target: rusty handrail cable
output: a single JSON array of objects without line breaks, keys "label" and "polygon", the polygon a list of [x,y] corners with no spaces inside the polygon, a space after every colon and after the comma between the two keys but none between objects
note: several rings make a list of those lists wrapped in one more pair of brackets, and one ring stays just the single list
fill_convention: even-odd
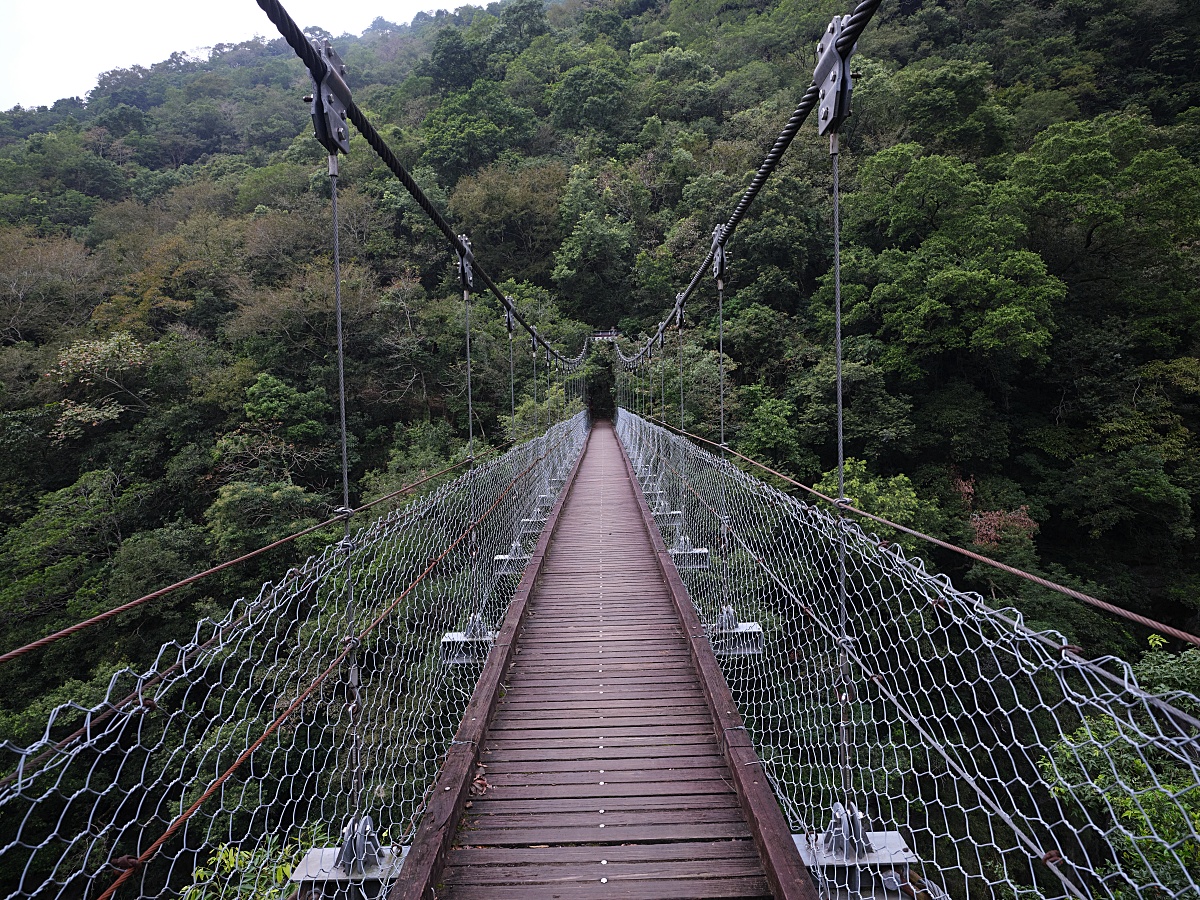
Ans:
[{"label": "rusty handrail cable", "polygon": [[[188,586],[332,525],[349,520],[352,516],[414,490],[469,463],[470,459],[464,459],[381,497],[302,530],[286,536],[264,546],[195,574],[157,590],[0,655],[0,665],[39,649],[157,599],[184,587]],[[508,445],[507,443],[486,450],[484,455],[496,452]]]},{"label": "rusty handrail cable", "polygon": [[[892,529],[1038,585],[1181,641],[1200,647],[1200,637],[1102,600],[1093,596],[932,536],[847,504],[838,504],[837,500],[762,463],[731,448],[727,448],[730,454],[763,471],[835,507]],[[661,419],[651,418],[655,424],[695,441],[720,449],[719,443],[676,427]]]}]

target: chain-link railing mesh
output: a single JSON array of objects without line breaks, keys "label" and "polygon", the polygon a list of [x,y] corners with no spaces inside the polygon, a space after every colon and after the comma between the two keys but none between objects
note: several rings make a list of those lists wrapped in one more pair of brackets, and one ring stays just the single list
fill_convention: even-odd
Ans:
[{"label": "chain-link railing mesh", "polygon": [[[1194,695],[1153,696],[1140,688],[1128,665],[1114,659],[1084,661],[1059,635],[1033,632],[1014,610],[994,610],[852,522],[786,495],[696,445],[621,409],[616,428],[716,652],[766,770],[812,870],[828,896],[852,896],[858,877],[865,896],[897,896],[901,881],[910,895],[936,897],[1196,897],[1200,895],[1200,703]],[[828,864],[839,832],[855,841],[852,803],[863,814],[868,843],[907,847],[913,877],[875,865],[874,874]],[[836,804],[842,804],[837,827],[826,837]],[[880,859],[866,848],[856,848],[863,860]]]},{"label": "chain-link railing mesh", "polygon": [[[331,546],[249,601],[239,600],[222,620],[202,620],[189,641],[165,645],[150,670],[115,674],[104,702],[89,708],[69,703],[52,711],[42,739],[28,747],[0,744],[0,897],[97,897],[132,866],[119,896],[282,897],[290,865],[305,847],[341,844],[340,830],[355,815],[370,814],[384,845],[401,845],[410,839],[481,668],[481,658],[502,619],[546,514],[583,445],[588,423],[582,413],[357,532],[350,541]],[[313,684],[297,708],[148,860],[137,859]],[[358,720],[346,701],[353,693],[348,639],[357,635]],[[347,578],[354,583],[353,623],[347,617]],[[443,646],[447,632],[466,632],[466,640]]]}]

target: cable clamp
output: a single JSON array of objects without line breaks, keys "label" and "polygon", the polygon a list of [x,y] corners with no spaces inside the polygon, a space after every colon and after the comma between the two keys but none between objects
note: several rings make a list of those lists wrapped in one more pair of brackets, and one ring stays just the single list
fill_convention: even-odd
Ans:
[{"label": "cable clamp", "polygon": [[352,635],[343,639],[343,644],[346,650],[351,651],[355,651],[361,647],[361,641],[359,637]]},{"label": "cable clamp", "polygon": [[473,271],[474,259],[470,240],[467,235],[462,234],[457,237],[459,242],[458,255],[458,271],[461,287],[464,292],[472,291],[474,287],[474,275]]},{"label": "cable clamp", "polygon": [[836,133],[850,113],[853,79],[848,62],[857,49],[856,43],[843,55],[837,48],[837,43],[852,17],[847,15],[834,17],[818,44],[818,59],[812,82],[819,88],[818,134]]},{"label": "cable clamp", "polygon": [[352,102],[348,86],[344,79],[346,67],[327,39],[320,43],[314,40],[313,45],[325,65],[325,73],[320,82],[312,78],[313,87],[310,110],[315,130],[314,136],[328,152],[331,157],[340,152],[349,154],[349,136],[346,123],[348,107]]},{"label": "cable clamp", "polygon": [[712,244],[713,262],[712,272],[714,279],[723,284],[726,279],[727,255],[724,247],[725,237],[725,225],[719,225],[714,228]]},{"label": "cable clamp", "polygon": [[848,510],[852,505],[851,499],[845,496],[840,496],[833,501],[835,506],[839,509],[844,510]]},{"label": "cable clamp", "polygon": [[336,518],[343,519],[349,519],[354,514],[355,510],[349,507],[343,506],[335,509],[334,511]]}]

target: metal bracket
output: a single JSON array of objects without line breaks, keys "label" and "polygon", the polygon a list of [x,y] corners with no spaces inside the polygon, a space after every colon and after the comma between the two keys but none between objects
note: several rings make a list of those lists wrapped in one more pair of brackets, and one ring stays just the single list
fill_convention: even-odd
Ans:
[{"label": "metal bracket", "polygon": [[833,805],[832,817],[823,837],[823,846],[826,851],[844,858],[850,858],[871,852],[874,848],[866,836],[863,817],[853,802],[846,807],[836,801]]},{"label": "metal bracket", "polygon": [[496,637],[496,632],[487,629],[480,613],[476,612],[469,616],[463,632],[448,632],[442,636],[440,648],[440,658],[444,665],[465,665],[482,662],[487,656]]},{"label": "metal bracket", "polygon": [[[898,831],[865,831],[861,832],[862,841],[869,849],[844,853],[841,848],[833,849],[828,842],[828,831],[823,839],[813,832],[791,835],[802,860],[817,883],[820,897],[830,900],[863,900],[867,898],[890,897],[898,892],[902,896],[927,897],[931,900],[945,900],[946,896],[936,885],[923,879],[913,868],[921,862]],[[837,826],[839,815],[845,817],[847,810],[835,802],[833,828]],[[852,832],[854,826],[844,823]]]},{"label": "metal bracket", "polygon": [[529,554],[524,551],[519,537],[513,543],[508,554],[494,555],[495,574],[500,575],[521,575],[530,558]]},{"label": "metal bracket", "polygon": [[818,133],[822,135],[839,130],[841,125],[851,112],[851,99],[853,83],[849,65],[850,58],[857,49],[857,43],[843,56],[837,49],[836,44],[851,17],[847,15],[834,17],[818,45],[818,59],[814,74],[814,83],[819,87]]},{"label": "metal bracket", "polygon": [[707,548],[695,548],[688,535],[680,533],[675,546],[668,551],[675,565],[678,570],[707,570],[709,566],[709,552]]},{"label": "metal bracket", "polygon": [[726,279],[727,257],[724,246],[725,234],[725,225],[719,225],[714,228],[712,244],[713,262],[712,272],[714,279],[723,284]]},{"label": "metal bracket", "polygon": [[765,637],[759,622],[740,622],[731,604],[722,607],[715,623],[705,628],[713,648],[714,654],[719,657],[728,656],[748,656],[762,654],[765,649]]},{"label": "metal bracket", "polygon": [[349,88],[344,79],[346,68],[341,59],[327,39],[322,44],[314,41],[314,46],[326,67],[325,75],[319,83],[312,78],[311,112],[316,138],[332,157],[340,152],[349,154],[349,136],[347,123],[347,106],[352,102]]},{"label": "metal bracket", "polygon": [[470,240],[465,234],[457,236],[461,246],[458,262],[458,271],[461,287],[464,292],[468,292],[474,290],[474,280],[473,269],[474,259]]},{"label": "metal bracket", "polygon": [[369,815],[365,815],[360,818],[351,820],[342,831],[343,843],[337,864],[346,874],[363,873],[367,868],[378,868],[381,845],[374,828],[373,821]]}]

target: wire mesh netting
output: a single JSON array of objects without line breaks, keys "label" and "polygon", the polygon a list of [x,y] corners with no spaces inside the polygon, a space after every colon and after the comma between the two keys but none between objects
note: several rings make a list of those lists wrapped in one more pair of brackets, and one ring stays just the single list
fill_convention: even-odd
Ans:
[{"label": "wire mesh netting", "polygon": [[[113,677],[105,701],[90,708],[68,703],[51,712],[43,738],[28,747],[0,744],[0,895],[7,897],[97,897],[130,868],[120,896],[283,896],[290,866],[307,846],[339,844],[345,823],[369,813],[384,845],[401,846],[411,837],[533,544],[587,434],[586,414],[581,413],[359,531],[263,588],[255,600],[239,600],[222,620],[201,620],[189,641],[165,645],[147,672],[124,670]],[[141,859],[189,807],[211,790],[211,795],[150,857]],[[212,785],[256,744],[233,774],[213,791]]]},{"label": "wire mesh netting", "polygon": [[666,543],[694,602],[806,862],[826,895],[962,897],[1200,897],[1200,700],[1189,694],[1155,696],[1140,688],[1129,666],[1115,659],[1084,660],[1057,634],[1032,631],[1015,611],[993,609],[851,521],[788,496],[690,442],[621,409],[617,430]]}]

